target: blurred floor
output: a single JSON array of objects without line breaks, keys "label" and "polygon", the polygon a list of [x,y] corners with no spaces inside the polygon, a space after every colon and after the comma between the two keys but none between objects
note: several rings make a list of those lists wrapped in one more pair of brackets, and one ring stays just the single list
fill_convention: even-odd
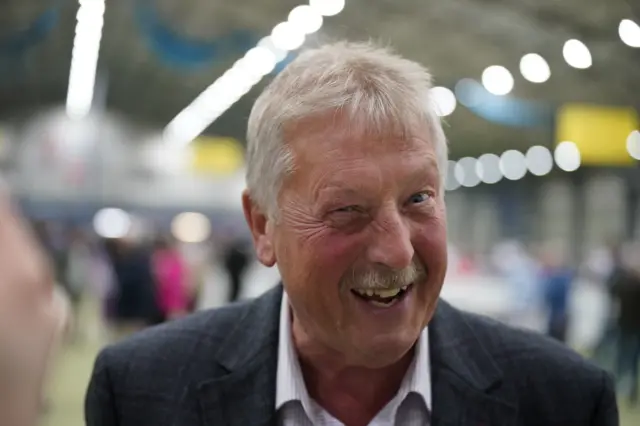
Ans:
[{"label": "blurred floor", "polygon": [[[94,359],[104,340],[100,337],[99,328],[92,326],[87,336],[76,343],[67,345],[59,355],[49,389],[50,407],[49,412],[45,419],[44,426],[83,426],[82,408],[84,395]],[[491,313],[499,308],[500,300],[504,300],[497,287],[488,281],[474,280],[474,282],[449,282],[443,295],[454,304],[467,308],[471,307],[463,296],[472,294],[475,310]],[[248,274],[247,281],[255,284],[243,291],[246,297],[256,296],[277,282],[277,273],[272,270],[267,271],[257,268]],[[222,274],[214,274],[204,293],[201,307],[220,306],[226,298],[226,280]],[[595,295],[588,288],[578,294],[574,302],[576,314],[596,310]],[[640,407],[631,410],[625,402],[620,402],[621,426],[640,426]],[[594,333],[593,328],[598,326],[592,323],[586,327],[582,319],[576,323],[584,324],[585,330],[575,329],[576,341],[590,341]],[[84,309],[82,322],[86,324],[96,324],[97,306],[89,304],[90,309]],[[472,286],[483,291],[468,291]],[[484,303],[480,300],[487,300],[483,307],[478,307],[478,303]],[[584,317],[593,319],[593,314]],[[482,293],[484,297],[478,297],[478,293]],[[590,333],[586,329],[591,329]]]}]

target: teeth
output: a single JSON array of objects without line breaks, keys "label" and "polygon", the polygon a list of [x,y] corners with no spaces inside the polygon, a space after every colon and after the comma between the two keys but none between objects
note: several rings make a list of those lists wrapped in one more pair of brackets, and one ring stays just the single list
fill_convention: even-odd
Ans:
[{"label": "teeth", "polygon": [[355,289],[356,292],[363,296],[367,296],[371,297],[375,295],[376,296],[382,298],[389,298],[397,296],[401,291],[406,290],[409,286],[405,286],[398,289],[379,290],[365,289],[367,290],[361,289]]},{"label": "teeth", "polygon": [[376,295],[382,298],[387,298],[394,297],[400,293],[401,289],[391,289],[389,290],[379,290],[375,291]]}]

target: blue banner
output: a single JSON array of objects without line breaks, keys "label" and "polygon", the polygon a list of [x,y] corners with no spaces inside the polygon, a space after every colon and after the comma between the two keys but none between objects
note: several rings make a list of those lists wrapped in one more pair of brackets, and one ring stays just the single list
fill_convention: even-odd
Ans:
[{"label": "blue banner", "polygon": [[135,5],[135,13],[137,22],[142,33],[152,51],[164,62],[170,65],[184,69],[196,69],[207,66],[223,58],[230,56],[241,56],[258,42],[258,38],[248,31],[238,30],[223,35],[212,41],[194,40],[175,32],[162,22],[151,1],[147,0],[138,0]]},{"label": "blue banner", "polygon": [[479,82],[469,79],[462,79],[455,87],[455,95],[459,102],[475,114],[485,120],[509,127],[526,128],[553,128],[556,109],[555,105],[520,99],[508,96],[496,96],[487,91]]},{"label": "blue banner", "polygon": [[25,28],[11,33],[5,38],[0,40],[0,57],[5,57],[14,58],[19,57],[27,50],[45,39],[58,22],[59,14],[58,6],[56,4],[41,14],[30,24]]}]

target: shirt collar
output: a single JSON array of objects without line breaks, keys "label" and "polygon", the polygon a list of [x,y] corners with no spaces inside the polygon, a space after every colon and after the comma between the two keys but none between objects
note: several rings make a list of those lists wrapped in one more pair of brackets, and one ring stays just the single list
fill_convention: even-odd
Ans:
[{"label": "shirt collar", "polygon": [[[318,409],[310,398],[305,385],[297,355],[292,341],[290,308],[287,293],[283,292],[280,315],[276,391],[276,410],[279,410],[282,406],[291,401],[300,401],[307,414]],[[404,378],[397,396],[400,402],[406,398],[410,393],[415,393],[421,396],[427,408],[431,411],[431,384],[429,342],[428,329],[425,327],[418,340],[413,360]]]}]

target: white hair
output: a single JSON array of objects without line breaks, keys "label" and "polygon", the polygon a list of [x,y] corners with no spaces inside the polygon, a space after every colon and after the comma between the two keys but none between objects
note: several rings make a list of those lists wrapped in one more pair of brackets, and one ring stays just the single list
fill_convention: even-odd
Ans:
[{"label": "white hair", "polygon": [[345,114],[354,128],[377,134],[410,134],[420,128],[427,128],[429,132],[428,139],[434,146],[442,179],[446,175],[447,157],[447,143],[435,105],[430,98],[431,76],[423,66],[370,43],[357,43],[339,42],[308,50],[302,53],[278,75],[273,80],[254,103],[248,122],[247,139],[247,185],[251,199],[271,217],[277,216],[278,198],[283,178],[294,170],[293,157],[284,140],[284,128],[302,119],[309,118],[333,111]]}]

